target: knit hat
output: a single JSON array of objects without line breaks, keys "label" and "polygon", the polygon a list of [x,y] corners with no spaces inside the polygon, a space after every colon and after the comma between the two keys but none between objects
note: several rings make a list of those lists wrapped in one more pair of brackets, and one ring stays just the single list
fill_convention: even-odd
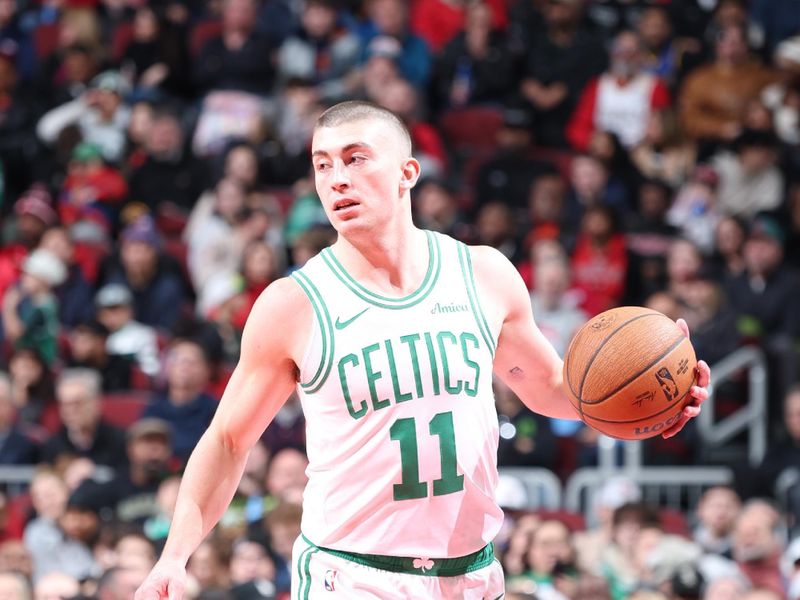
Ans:
[{"label": "knit hat", "polygon": [[67,276],[67,270],[64,264],[55,254],[48,250],[39,248],[35,250],[27,256],[22,265],[22,271],[27,274],[42,280],[52,287],[58,286],[66,280]]}]

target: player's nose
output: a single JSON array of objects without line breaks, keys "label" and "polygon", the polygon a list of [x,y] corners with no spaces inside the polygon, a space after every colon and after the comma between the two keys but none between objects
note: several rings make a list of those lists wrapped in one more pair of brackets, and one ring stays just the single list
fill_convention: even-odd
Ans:
[{"label": "player's nose", "polygon": [[350,178],[346,166],[342,160],[334,160],[332,167],[331,185],[336,189],[340,189],[344,186],[350,186]]}]

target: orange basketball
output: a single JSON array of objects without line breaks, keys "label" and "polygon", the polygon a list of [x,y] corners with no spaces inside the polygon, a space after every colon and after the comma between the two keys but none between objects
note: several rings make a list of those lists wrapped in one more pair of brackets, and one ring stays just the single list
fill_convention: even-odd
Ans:
[{"label": "orange basketball", "polygon": [[656,436],[677,422],[685,405],[692,401],[689,391],[695,382],[696,357],[692,345],[674,321],[657,311],[640,307],[620,307],[599,314],[586,323],[575,335],[565,355],[563,372],[565,391],[584,422],[598,431],[619,439],[635,440]]}]

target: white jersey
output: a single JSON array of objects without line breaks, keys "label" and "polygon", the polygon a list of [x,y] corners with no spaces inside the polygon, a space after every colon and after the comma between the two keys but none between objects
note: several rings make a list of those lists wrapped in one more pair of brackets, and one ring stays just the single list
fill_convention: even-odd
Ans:
[{"label": "white jersey", "polygon": [[492,388],[492,365],[497,333],[489,327],[477,296],[468,247],[446,236],[426,231],[430,258],[426,276],[416,291],[402,298],[387,298],[365,288],[345,271],[329,247],[292,275],[310,299],[315,316],[312,335],[300,368],[298,388],[307,422],[308,485],[305,490],[302,531],[315,545],[344,551],[380,555],[450,558],[468,554],[485,547],[498,533],[503,515],[494,498],[497,476],[498,423]]}]

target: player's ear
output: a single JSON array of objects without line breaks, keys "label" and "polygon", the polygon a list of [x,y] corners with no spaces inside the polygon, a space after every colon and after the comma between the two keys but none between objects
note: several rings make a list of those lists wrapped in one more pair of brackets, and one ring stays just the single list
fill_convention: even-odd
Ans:
[{"label": "player's ear", "polygon": [[402,177],[400,183],[400,188],[409,190],[415,186],[420,176],[421,170],[420,163],[412,157],[405,160],[402,169]]}]

